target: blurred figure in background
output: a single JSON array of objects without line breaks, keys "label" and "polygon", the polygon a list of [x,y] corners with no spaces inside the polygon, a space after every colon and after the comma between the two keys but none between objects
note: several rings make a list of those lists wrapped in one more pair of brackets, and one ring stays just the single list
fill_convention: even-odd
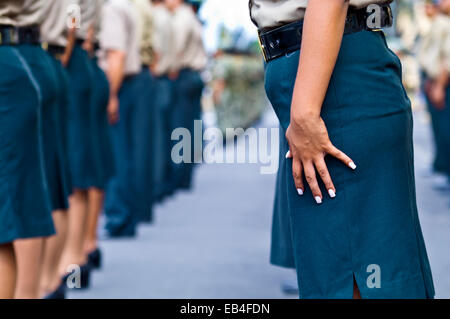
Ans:
[{"label": "blurred figure in background", "polygon": [[166,4],[171,13],[171,17],[173,32],[173,62],[170,68],[169,78],[174,81],[172,122],[171,132],[177,128],[186,128],[190,131],[191,147],[191,151],[188,155],[190,161],[179,163],[179,164],[172,162],[172,168],[171,177],[173,188],[188,190],[191,188],[192,178],[196,149],[194,141],[194,120],[201,120],[201,97],[204,85],[200,72],[206,67],[207,61],[207,56],[204,47],[202,37],[202,25],[195,13],[202,1],[166,0]]},{"label": "blurred figure in background", "polygon": [[65,67],[70,59],[75,42],[75,29],[76,21],[69,20],[69,13],[70,5],[75,2],[71,0],[58,1],[52,0],[46,3],[45,19],[41,27],[41,38],[51,58],[51,62],[55,71],[56,99],[55,104],[43,115],[45,136],[44,141],[44,153],[49,190],[53,213],[53,219],[57,234],[45,240],[39,295],[49,299],[65,299],[65,285],[62,281],[58,269],[65,242],[67,227],[67,220],[68,198],[72,190],[68,160],[66,140],[67,136],[66,132],[68,120],[67,115],[69,101],[68,92],[69,80]]},{"label": "blurred figure in background", "polygon": [[160,201],[164,198],[172,193],[172,188],[169,182],[170,178],[171,148],[171,141],[170,120],[172,108],[172,102],[173,86],[168,76],[172,60],[173,32],[170,24],[171,18],[170,13],[165,5],[164,0],[153,0],[153,59],[151,67],[151,71],[154,77],[155,94],[155,149],[158,150],[155,154],[154,161],[154,180],[155,182],[153,194],[155,200]]},{"label": "blurred figure in background", "polygon": [[105,5],[100,37],[101,57],[101,66],[106,72],[110,86],[110,94],[108,106],[108,113],[109,121],[112,126],[112,139],[115,162],[115,174],[108,187],[105,205],[105,213],[107,218],[106,231],[110,237],[135,237],[137,224],[142,216],[148,215],[151,208],[151,201],[150,190],[147,183],[151,182],[151,174],[148,143],[151,139],[150,128],[151,112],[151,79],[147,68],[142,69],[141,51],[141,43],[142,35],[138,33],[139,29],[138,21],[139,16],[134,3],[127,0],[110,0]]},{"label": "blurred figure in background", "polygon": [[44,237],[53,235],[54,231],[47,183],[43,141],[45,137],[43,114],[47,116],[55,105],[55,81],[51,61],[40,45],[40,25],[43,21],[46,7],[44,0],[5,0],[0,2],[0,86],[0,136],[0,155],[2,159],[0,163],[0,298],[39,298],[39,277],[41,266]]},{"label": "blurred figure in background", "polygon": [[91,2],[95,9],[93,24],[90,26],[88,39],[84,42],[83,47],[89,54],[92,69],[91,76],[91,82],[93,86],[93,90],[91,98],[91,112],[92,142],[94,146],[93,153],[94,162],[92,164],[95,168],[95,177],[93,186],[88,191],[87,222],[83,248],[84,254],[88,256],[88,264],[93,268],[98,269],[101,265],[101,252],[98,246],[98,240],[97,231],[100,214],[103,208],[104,196],[104,191],[109,180],[113,174],[114,166],[114,159],[112,155],[112,148],[110,139],[109,124],[107,118],[107,107],[109,99],[109,84],[105,74],[98,64],[97,54],[99,47],[99,34],[103,7],[105,0],[96,0]]},{"label": "blurred figure in background", "polygon": [[440,1],[428,1],[425,8],[427,15],[432,21],[428,33],[423,35],[419,57],[419,61],[423,71],[423,89],[431,118],[435,144],[435,156],[433,166],[434,172],[437,174],[435,182],[435,187],[439,189],[450,189],[450,183],[449,179],[450,175],[450,88],[449,84],[450,52],[450,0],[442,0]]},{"label": "blurred figure in background", "polygon": [[154,79],[150,71],[154,59],[153,36],[153,9],[150,0],[132,0],[136,7],[138,15],[136,22],[137,24],[137,34],[139,41],[139,49],[142,69],[139,75],[139,103],[136,105],[135,116],[133,120],[133,139],[132,143],[133,151],[133,166],[134,190],[136,197],[136,211],[138,215],[138,222],[149,223],[153,221],[153,209],[154,173],[155,158],[157,153],[154,147],[156,130],[155,125],[155,100]]}]

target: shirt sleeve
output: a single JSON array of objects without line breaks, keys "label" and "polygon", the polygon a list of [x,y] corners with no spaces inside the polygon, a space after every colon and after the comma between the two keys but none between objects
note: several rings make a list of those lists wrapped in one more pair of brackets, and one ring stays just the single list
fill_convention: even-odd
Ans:
[{"label": "shirt sleeve", "polygon": [[115,50],[125,52],[127,51],[127,39],[126,16],[121,12],[121,8],[113,4],[107,4],[104,9],[101,24],[100,42],[102,49],[107,50]]}]

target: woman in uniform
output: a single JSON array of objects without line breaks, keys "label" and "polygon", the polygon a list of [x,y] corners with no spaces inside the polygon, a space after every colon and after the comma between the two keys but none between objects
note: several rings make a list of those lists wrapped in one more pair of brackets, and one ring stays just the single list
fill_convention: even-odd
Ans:
[{"label": "woman in uniform", "polygon": [[428,33],[423,38],[419,57],[419,61],[423,71],[423,86],[429,113],[430,113],[435,145],[435,153],[433,165],[434,172],[438,174],[434,184],[435,188],[445,190],[450,188],[450,97],[449,72],[450,48],[450,19],[448,15],[450,14],[450,0],[441,0],[439,4],[428,3],[426,7],[427,13],[432,22]]},{"label": "woman in uniform", "polygon": [[45,19],[41,26],[41,38],[49,54],[56,81],[56,98],[55,105],[44,114],[44,152],[48,184],[53,213],[53,218],[57,234],[45,241],[40,284],[40,295],[48,299],[65,299],[65,286],[58,271],[60,259],[64,245],[67,227],[67,220],[68,198],[71,192],[70,175],[67,157],[66,133],[67,125],[67,109],[69,104],[68,93],[69,82],[67,73],[64,67],[70,58],[73,49],[75,37],[75,22],[69,30],[69,9],[74,0],[66,0],[62,1],[53,0],[47,1]]},{"label": "woman in uniform", "polygon": [[89,54],[83,46],[91,34],[90,30],[95,20],[95,5],[92,1],[84,0],[78,0],[80,20],[77,24],[76,43],[67,66],[70,84],[69,94],[70,100],[68,113],[67,136],[67,143],[71,178],[73,191],[69,199],[68,226],[66,242],[61,260],[59,272],[64,275],[68,270],[68,266],[74,264],[79,265],[81,269],[81,285],[84,289],[89,285],[90,269],[87,256],[84,249],[86,228],[88,212],[88,190],[96,185],[95,146],[93,142],[92,113],[91,107],[94,86],[92,80],[94,72]]},{"label": "woman in uniform", "polygon": [[95,18],[94,23],[90,28],[89,35],[84,44],[84,48],[89,54],[93,72],[91,82],[93,86],[93,90],[91,99],[91,119],[93,151],[94,162],[92,164],[95,168],[95,183],[88,191],[88,212],[84,246],[84,251],[88,258],[90,265],[98,269],[101,265],[101,254],[98,244],[98,238],[97,233],[100,214],[103,208],[104,198],[104,190],[113,172],[112,150],[109,134],[110,128],[107,119],[107,106],[109,98],[109,84],[105,74],[98,64],[97,53],[99,48],[98,39],[100,29],[102,10],[105,0],[95,0],[91,5],[95,6]]},{"label": "woman in uniform", "polygon": [[286,184],[279,184],[281,194],[286,194],[288,214],[283,217],[284,224],[290,222],[291,233],[286,232],[285,242],[291,241],[291,245],[283,245],[288,249],[292,249],[301,298],[434,298],[433,281],[418,217],[415,192],[412,134],[412,116],[410,103],[401,82],[401,64],[393,52],[388,49],[383,32],[377,30],[391,23],[389,0],[354,0],[348,1],[250,0],[251,17],[259,29],[259,34],[266,61],[266,91],[279,119],[289,147],[284,173]]},{"label": "woman in uniform", "polygon": [[[187,128],[191,133],[193,146],[194,128],[194,120],[201,120],[201,98],[204,85],[200,73],[206,66],[207,62],[207,57],[202,38],[202,26],[194,10],[192,3],[198,4],[198,1],[170,0],[166,0],[166,4],[172,15],[172,21],[171,25],[173,33],[173,62],[168,76],[174,81],[174,108],[172,112],[172,123],[171,132],[175,129],[180,127]],[[190,190],[192,182],[192,176],[194,165],[194,153],[190,157],[191,163],[172,164],[172,181],[174,189],[179,189]],[[193,149],[193,153],[200,150]]]},{"label": "woman in uniform", "polygon": [[43,19],[45,0],[6,0],[0,2],[0,85],[0,162],[0,298],[38,298],[39,275],[44,237],[52,235],[54,230],[48,193],[43,142],[44,121],[43,116],[44,110],[54,106],[54,80],[51,68],[48,64],[47,56],[40,46],[39,25]]},{"label": "woman in uniform", "polygon": [[156,201],[162,201],[165,197],[170,195],[172,191],[170,183],[170,166],[171,160],[170,156],[171,150],[170,146],[171,142],[170,120],[171,114],[172,84],[168,76],[169,68],[172,62],[171,58],[172,32],[170,25],[170,14],[165,5],[163,0],[152,0],[153,6],[152,5],[153,14],[153,42],[154,56],[152,66],[152,74],[155,78],[154,84],[155,88],[155,122],[156,127],[155,140],[155,150],[160,150],[156,155],[154,168],[154,180],[155,182],[153,195]]}]

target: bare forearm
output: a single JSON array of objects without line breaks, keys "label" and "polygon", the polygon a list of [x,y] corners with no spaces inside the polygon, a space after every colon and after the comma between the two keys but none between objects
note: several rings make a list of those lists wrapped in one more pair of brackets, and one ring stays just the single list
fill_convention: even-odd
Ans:
[{"label": "bare forearm", "polygon": [[125,55],[123,52],[115,51],[109,51],[107,59],[108,63],[107,76],[109,81],[110,87],[110,96],[117,96],[122,83],[124,77],[124,73]]},{"label": "bare forearm", "polygon": [[448,84],[448,79],[449,75],[446,66],[444,66],[436,81],[436,83],[442,87],[446,87]]},{"label": "bare forearm", "polygon": [[75,46],[76,38],[76,30],[75,28],[71,28],[68,32],[67,43],[63,56],[61,58],[61,62],[62,62],[64,66],[66,66],[70,60],[71,56],[72,56],[73,50]]},{"label": "bare forearm", "polygon": [[294,119],[306,116],[319,116],[333,70],[334,69],[342,40],[349,3],[349,0],[331,0],[327,1],[319,0],[309,0],[304,22],[300,60],[294,91],[292,104],[291,115]]}]

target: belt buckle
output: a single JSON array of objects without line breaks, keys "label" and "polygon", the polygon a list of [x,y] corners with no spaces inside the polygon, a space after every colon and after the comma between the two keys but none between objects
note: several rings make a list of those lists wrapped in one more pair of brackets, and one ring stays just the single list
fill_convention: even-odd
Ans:
[{"label": "belt buckle", "polygon": [[262,43],[261,38],[259,33],[258,36],[258,42],[262,53],[265,61],[266,63],[268,62],[268,58],[266,54],[265,47],[266,46]]},{"label": "belt buckle", "polygon": [[18,29],[14,28],[12,28],[8,30],[9,32],[9,36],[11,44],[16,45],[20,44],[19,43],[19,34]]}]

